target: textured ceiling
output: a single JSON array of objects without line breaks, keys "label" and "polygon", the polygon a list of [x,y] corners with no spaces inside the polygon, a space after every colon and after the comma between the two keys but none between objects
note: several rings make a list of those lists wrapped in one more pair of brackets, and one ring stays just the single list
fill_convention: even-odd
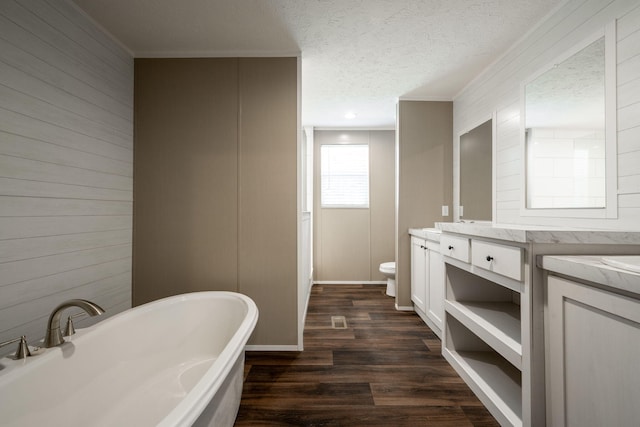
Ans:
[{"label": "textured ceiling", "polygon": [[[138,57],[149,57],[290,55],[300,52],[302,59],[302,96],[303,124],[324,127],[393,127],[395,123],[395,103],[398,98],[413,99],[450,100],[471,80],[563,0],[72,0]],[[357,113],[354,119],[344,118],[348,110]]]}]

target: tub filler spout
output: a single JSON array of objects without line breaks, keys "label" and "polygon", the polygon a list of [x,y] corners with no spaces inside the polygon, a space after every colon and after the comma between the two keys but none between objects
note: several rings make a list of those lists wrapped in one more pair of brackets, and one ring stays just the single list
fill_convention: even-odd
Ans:
[{"label": "tub filler spout", "polygon": [[50,316],[48,321],[46,334],[44,344],[45,348],[49,348],[61,345],[65,341],[60,329],[60,319],[64,310],[73,307],[78,307],[84,310],[88,314],[93,317],[94,316],[103,314],[104,310],[96,304],[87,300],[79,299],[72,299],[62,303],[54,309]]}]

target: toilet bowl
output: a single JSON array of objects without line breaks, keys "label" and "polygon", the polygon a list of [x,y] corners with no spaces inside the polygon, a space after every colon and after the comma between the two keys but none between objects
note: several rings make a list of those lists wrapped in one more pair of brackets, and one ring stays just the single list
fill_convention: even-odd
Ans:
[{"label": "toilet bowl", "polygon": [[379,271],[384,274],[387,278],[387,283],[386,294],[389,296],[395,297],[396,293],[395,284],[396,262],[384,262],[386,263],[381,263],[379,267]]}]

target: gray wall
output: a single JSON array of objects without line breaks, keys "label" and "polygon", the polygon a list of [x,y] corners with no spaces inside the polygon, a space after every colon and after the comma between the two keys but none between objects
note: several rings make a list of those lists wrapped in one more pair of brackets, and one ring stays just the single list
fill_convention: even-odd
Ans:
[{"label": "gray wall", "polygon": [[[0,342],[25,333],[31,343],[43,336],[48,315],[57,304],[69,298],[87,298],[103,306],[110,316],[131,306],[131,267],[133,139],[133,59],[67,1],[0,1]],[[9,353],[13,348],[3,348],[0,352]]]},{"label": "gray wall", "polygon": [[[315,154],[314,179],[315,183],[314,224],[314,272],[316,281],[382,281],[386,279],[379,271],[380,263],[395,260],[394,228],[395,218],[394,189],[395,175],[395,131],[325,131],[319,130],[314,132]],[[320,146],[324,144],[333,144],[342,143],[369,145],[370,163],[370,205],[368,209],[320,208]]]}]

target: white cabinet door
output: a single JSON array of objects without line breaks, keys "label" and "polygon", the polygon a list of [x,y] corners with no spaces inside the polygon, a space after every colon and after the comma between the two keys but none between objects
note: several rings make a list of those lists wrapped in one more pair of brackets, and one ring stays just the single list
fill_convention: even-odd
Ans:
[{"label": "white cabinet door", "polygon": [[426,314],[429,318],[439,329],[439,331],[434,331],[438,336],[443,329],[444,309],[445,270],[443,258],[439,251],[430,249],[428,252],[429,262],[427,298],[426,300],[427,306]]},{"label": "white cabinet door", "polygon": [[640,368],[640,301],[550,275],[548,279],[548,325],[547,329],[549,346],[546,357],[547,377],[547,424],[555,427],[568,426],[637,426],[640,419]]},{"label": "white cabinet door", "polygon": [[426,312],[426,298],[427,280],[428,278],[426,274],[428,267],[428,261],[426,249],[426,241],[412,236],[411,241],[411,298],[414,303],[422,312]]}]

